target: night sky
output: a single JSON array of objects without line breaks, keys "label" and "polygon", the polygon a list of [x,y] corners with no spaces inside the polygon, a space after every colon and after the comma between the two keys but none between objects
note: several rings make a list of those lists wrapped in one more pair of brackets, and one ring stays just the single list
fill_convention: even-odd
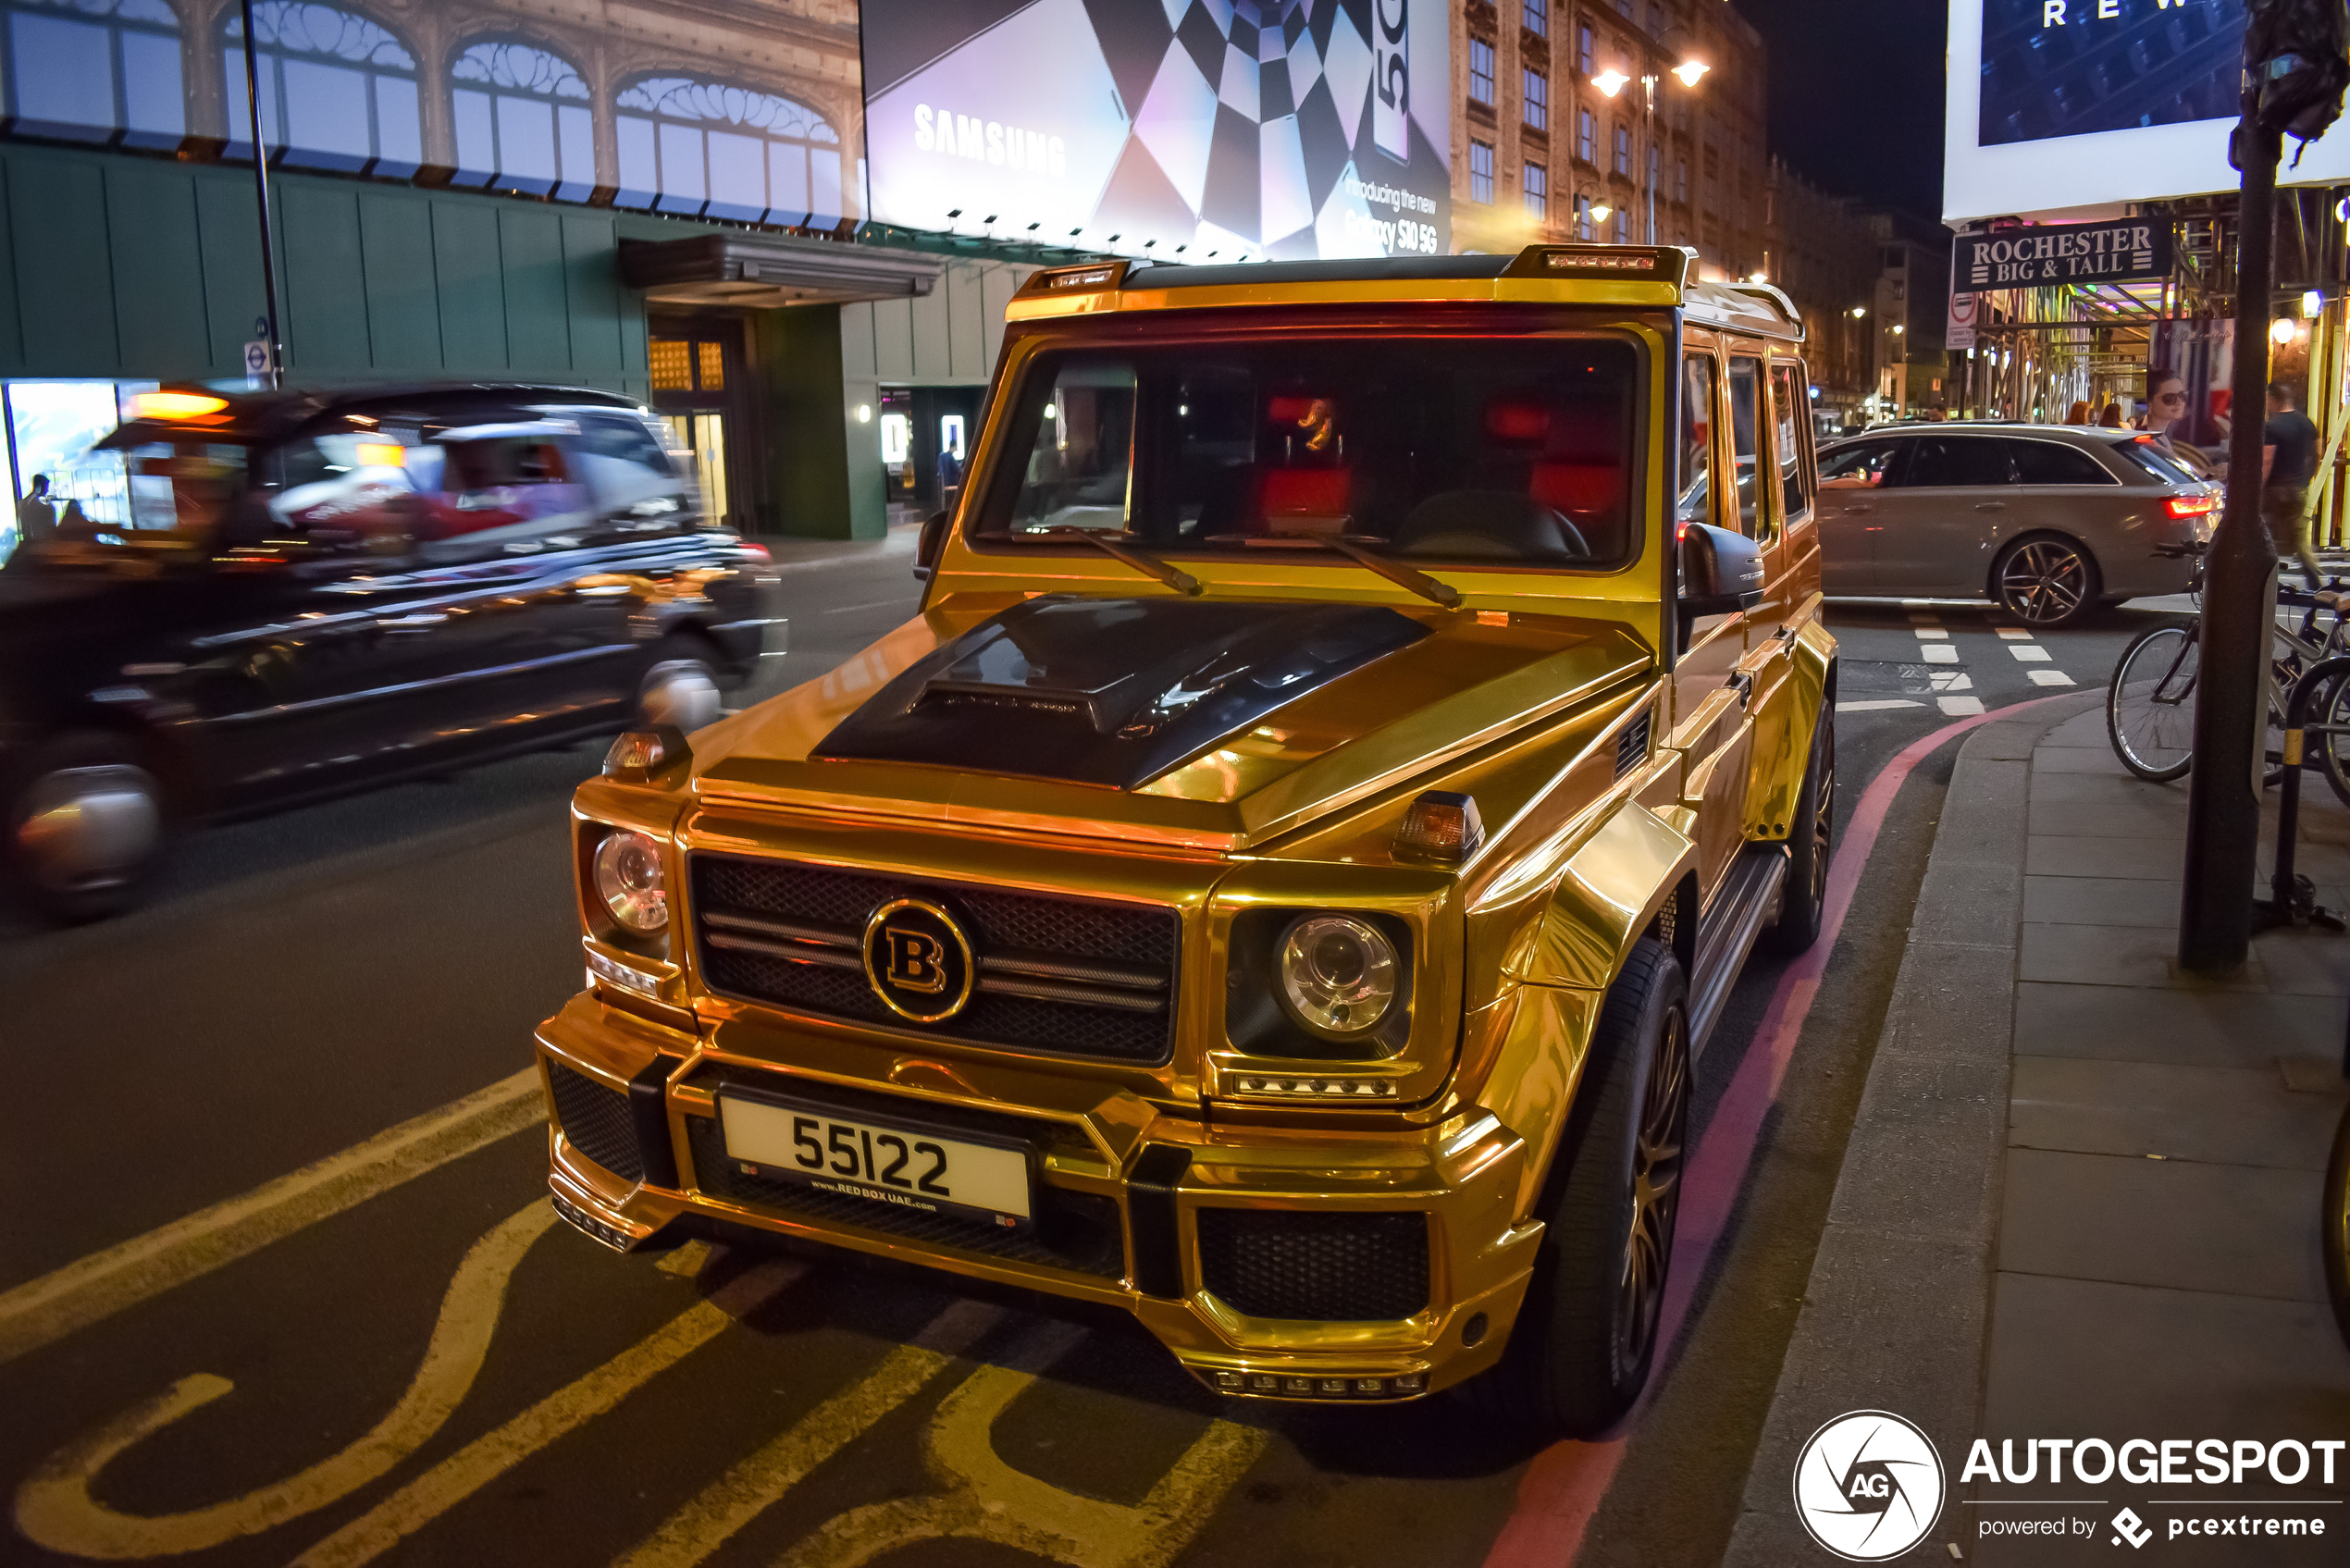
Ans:
[{"label": "night sky", "polygon": [[1762,33],[1770,51],[1770,148],[1812,183],[1828,191],[1936,218],[1940,216],[1947,6],[1933,0],[1731,0],[1737,9]]}]

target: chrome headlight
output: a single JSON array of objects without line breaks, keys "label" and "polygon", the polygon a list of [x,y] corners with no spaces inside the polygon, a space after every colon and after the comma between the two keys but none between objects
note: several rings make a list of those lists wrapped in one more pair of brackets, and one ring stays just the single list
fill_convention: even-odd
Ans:
[{"label": "chrome headlight", "polygon": [[1389,938],[1367,920],[1345,915],[1308,914],[1292,920],[1279,939],[1276,966],[1280,995],[1296,1019],[1313,1031],[1335,1039],[1353,1039],[1378,1026],[1394,1004],[1399,983],[1397,953]]},{"label": "chrome headlight", "polygon": [[596,892],[614,921],[627,932],[647,936],[662,932],[668,925],[664,869],[659,844],[647,834],[620,829],[610,833],[597,849],[592,866]]}]

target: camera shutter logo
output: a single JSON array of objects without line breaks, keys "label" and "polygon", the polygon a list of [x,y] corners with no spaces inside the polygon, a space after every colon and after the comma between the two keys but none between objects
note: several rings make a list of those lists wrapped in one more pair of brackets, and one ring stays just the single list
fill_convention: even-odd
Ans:
[{"label": "camera shutter logo", "polygon": [[1798,1459],[1792,1486],[1798,1515],[1814,1540],[1830,1553],[1849,1562],[1873,1562],[1894,1558],[1910,1549],[1932,1531],[1945,1501],[1946,1475],[1937,1451],[1923,1431],[1903,1418],[1882,1411],[1859,1411],[1828,1421],[1810,1438]]},{"label": "camera shutter logo", "polygon": [[954,916],[945,907],[923,898],[899,897],[881,904],[868,917],[862,941],[863,969],[873,994],[897,1016],[917,1023],[938,1023],[953,1017],[967,1005],[974,987],[977,967],[970,942]]}]

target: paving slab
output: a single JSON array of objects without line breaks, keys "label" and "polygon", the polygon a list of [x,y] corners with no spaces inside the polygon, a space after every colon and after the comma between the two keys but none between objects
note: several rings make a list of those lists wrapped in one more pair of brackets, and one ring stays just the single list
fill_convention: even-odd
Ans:
[{"label": "paving slab", "polygon": [[2182,992],[2024,982],[2015,987],[2014,1050],[2017,1056],[2042,1056],[2122,1059],[2218,1068],[2269,1068],[2281,1056],[2307,1056],[2312,1040],[2339,1039],[2344,1026],[2342,1003],[2327,998],[2243,991]]},{"label": "paving slab", "polygon": [[2133,926],[2175,932],[2179,918],[2181,884],[2174,881],[2101,877],[2027,876],[2022,884],[2023,920],[2035,923]]},{"label": "paving slab", "polygon": [[2174,802],[2167,798],[2135,802],[2056,803],[2033,802],[2029,824],[2031,833],[2107,838],[2149,839],[2171,847],[2183,843],[2186,807],[2183,796]]},{"label": "paving slab", "polygon": [[2093,747],[2060,747],[2045,744],[2035,752],[2033,759],[2035,775],[2046,774],[2078,773],[2133,777],[2108,743]]},{"label": "paving slab", "polygon": [[2313,1234],[2323,1186],[2320,1173],[2201,1162],[2012,1148],[2008,1154],[1997,1254],[1999,1270],[2323,1303],[2326,1296]]},{"label": "paving slab", "polygon": [[2344,1093],[2293,1093],[2273,1065],[2253,1068],[2211,1068],[2167,1063],[2020,1056],[2014,1064],[2008,1141],[2014,1146],[2130,1157],[2159,1154],[2171,1158],[2323,1172]]},{"label": "paving slab", "polygon": [[2195,991],[2268,989],[2262,960],[2257,957],[2227,976],[2208,976],[2180,971],[2175,962],[2176,930],[2027,922],[2021,930],[2018,979],[2120,987],[2159,987]]},{"label": "paving slab", "polygon": [[2172,784],[2150,784],[2117,768],[2111,772],[2050,772],[2040,769],[2035,760],[2029,796],[2034,804],[2123,804],[2133,806],[2176,804],[2178,809],[2184,810],[2186,784],[2184,780]]},{"label": "paving slab", "polygon": [[2046,833],[2035,831],[2029,839],[2025,867],[2031,875],[2117,877],[2175,882],[2182,874],[2183,855],[2179,839],[2169,843],[2135,838]]}]

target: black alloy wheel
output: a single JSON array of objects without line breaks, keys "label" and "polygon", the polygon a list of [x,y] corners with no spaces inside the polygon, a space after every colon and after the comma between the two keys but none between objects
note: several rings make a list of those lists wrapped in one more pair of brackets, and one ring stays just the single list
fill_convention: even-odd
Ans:
[{"label": "black alloy wheel", "polygon": [[1546,1227],[1528,1288],[1500,1362],[1465,1386],[1462,1393],[1483,1410],[1544,1438],[1594,1436],[1621,1421],[1644,1389],[1659,1345],[1685,1162],[1691,1073],[1686,979],[1673,949],[1652,937],[1641,938],[1611,987],[1593,1037],[1589,1062],[1558,1143],[1538,1210]]},{"label": "black alloy wheel", "polygon": [[2002,553],[1993,570],[1994,599],[2010,613],[2029,624],[2048,629],[2071,623],[2097,607],[2101,592],[2100,575],[2093,559],[2077,544],[2063,538],[2044,536],[2016,541]]},{"label": "black alloy wheel", "polygon": [[130,737],[102,732],[63,735],[35,748],[8,781],[4,837],[0,837],[0,867],[19,901],[39,916],[55,923],[77,923],[118,914],[136,903],[165,853],[167,821],[165,795],[147,750]]}]

